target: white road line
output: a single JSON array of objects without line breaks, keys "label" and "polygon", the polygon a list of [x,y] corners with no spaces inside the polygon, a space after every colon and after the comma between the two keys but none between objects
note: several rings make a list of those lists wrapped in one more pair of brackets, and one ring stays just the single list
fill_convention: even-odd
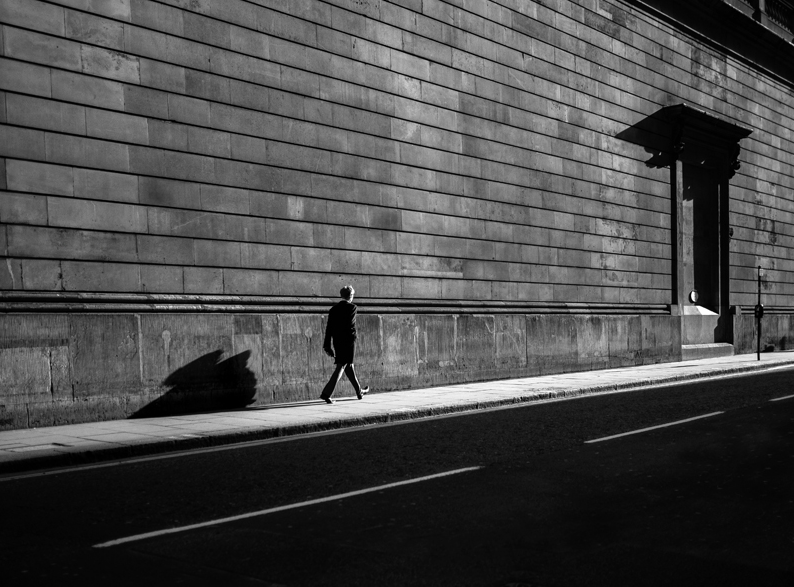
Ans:
[{"label": "white road line", "polygon": [[786,396],[770,399],[769,402],[778,401],[794,398],[794,395],[788,395],[790,396]]},{"label": "white road line", "polygon": [[725,412],[720,411],[686,419],[655,426],[636,430],[619,434],[586,441],[584,443],[594,443],[630,435],[667,427],[689,422],[717,415],[724,413]]},{"label": "white road line", "polygon": [[258,511],[185,526],[150,532],[122,538],[94,545],[94,548],[104,548],[160,536],[188,531],[270,514],[314,505],[361,495],[444,477],[480,469],[480,466],[474,466],[421,477],[404,481],[396,482],[369,488],[331,496]]}]

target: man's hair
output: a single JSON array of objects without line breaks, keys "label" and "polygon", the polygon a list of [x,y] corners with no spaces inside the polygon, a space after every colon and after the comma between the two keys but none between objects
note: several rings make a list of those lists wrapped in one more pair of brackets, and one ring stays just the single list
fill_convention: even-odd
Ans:
[{"label": "man's hair", "polygon": [[355,294],[355,291],[352,285],[346,285],[340,289],[340,296],[345,299],[348,300]]}]

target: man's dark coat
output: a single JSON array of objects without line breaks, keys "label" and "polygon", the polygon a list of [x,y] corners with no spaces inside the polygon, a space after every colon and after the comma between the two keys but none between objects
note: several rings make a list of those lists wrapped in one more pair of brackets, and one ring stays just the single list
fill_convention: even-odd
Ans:
[{"label": "man's dark coat", "polygon": [[323,347],[327,352],[331,350],[331,344],[333,340],[333,349],[337,364],[352,363],[355,352],[355,343],[357,336],[356,326],[357,306],[346,300],[342,300],[330,308]]}]

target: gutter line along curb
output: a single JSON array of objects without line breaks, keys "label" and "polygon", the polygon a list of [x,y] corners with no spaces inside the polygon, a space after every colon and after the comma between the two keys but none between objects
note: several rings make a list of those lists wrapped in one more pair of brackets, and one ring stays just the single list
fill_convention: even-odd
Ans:
[{"label": "gutter line along curb", "polygon": [[794,359],[769,364],[749,365],[716,371],[708,370],[686,374],[620,383],[585,386],[558,390],[539,391],[507,398],[416,408],[364,416],[352,416],[324,422],[287,425],[276,428],[239,430],[233,429],[210,432],[203,436],[139,443],[116,447],[63,453],[22,459],[0,463],[0,475],[61,467],[95,464],[101,462],[237,444],[366,426],[391,423],[498,408],[515,407],[519,405],[605,393],[646,389],[671,384],[696,381],[767,370],[776,367],[794,364]]}]

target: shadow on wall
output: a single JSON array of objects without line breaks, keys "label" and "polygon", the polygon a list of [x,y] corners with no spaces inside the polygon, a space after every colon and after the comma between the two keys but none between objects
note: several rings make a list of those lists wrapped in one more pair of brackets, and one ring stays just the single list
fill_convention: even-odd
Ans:
[{"label": "shadow on wall", "polygon": [[659,110],[617,134],[617,138],[642,147],[651,156],[644,164],[650,168],[661,168],[668,167],[672,160],[671,148],[673,139],[673,131],[669,113],[669,106]]},{"label": "shadow on wall", "polygon": [[255,375],[247,366],[252,351],[245,351],[222,361],[223,351],[218,350],[207,354],[180,368],[167,377],[163,383],[170,388],[164,395],[132,414],[130,418],[156,417],[204,411],[242,408],[254,402],[257,382]]}]

